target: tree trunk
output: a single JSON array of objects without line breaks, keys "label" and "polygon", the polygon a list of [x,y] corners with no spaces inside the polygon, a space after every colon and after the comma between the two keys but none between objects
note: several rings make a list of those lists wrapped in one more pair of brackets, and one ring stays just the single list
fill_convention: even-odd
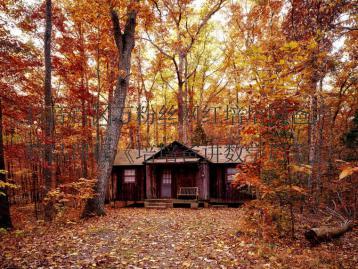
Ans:
[{"label": "tree trunk", "polygon": [[343,226],[334,227],[330,227],[324,226],[316,228],[312,228],[309,230],[305,232],[305,237],[309,242],[313,244],[317,244],[323,241],[327,241],[338,237],[342,235],[346,232],[353,228],[353,223],[347,222],[342,225]]},{"label": "tree trunk", "polygon": [[[136,143],[138,150],[140,150],[142,146],[141,133],[141,117],[140,113],[137,114],[138,118],[137,120],[136,137]],[[140,98],[141,96],[140,92],[138,92],[138,97],[137,108],[141,110]]]},{"label": "tree trunk", "polygon": [[150,99],[146,96],[147,109],[146,113],[147,118],[146,123],[146,147],[150,147],[150,130],[151,124],[150,120],[151,122],[150,116],[151,112],[150,114]]},{"label": "tree trunk", "polygon": [[[316,164],[317,168],[316,179],[316,204],[318,208],[320,201],[322,193],[323,187],[322,179],[321,178],[323,169],[322,165],[322,161],[323,155],[322,156],[323,140],[323,135],[325,123],[325,116],[323,104],[323,100],[321,100],[319,106],[319,120],[317,126],[318,127],[317,134],[317,145]],[[321,87],[322,85],[322,79],[321,81]]]},{"label": "tree trunk", "polygon": [[184,116],[183,97],[183,84],[180,82],[178,85],[177,103],[178,105],[178,141],[183,142],[184,138]]},{"label": "tree trunk", "polygon": [[317,110],[317,96],[313,95],[312,97],[311,95],[310,113],[310,117],[309,136],[309,165],[311,166],[311,170],[312,170],[308,178],[308,186],[307,186],[310,191],[312,191],[313,186],[315,178],[316,164],[315,166],[316,160],[316,138]]},{"label": "tree trunk", "polygon": [[82,217],[89,217],[95,215],[105,215],[104,207],[105,197],[109,180],[111,173],[114,159],[117,151],[117,147],[120,135],[121,128],[123,124],[122,119],[129,82],[131,62],[131,54],[134,47],[135,39],[134,39],[137,11],[131,10],[128,12],[124,32],[123,34],[120,28],[119,17],[115,11],[111,9],[111,15],[113,26],[114,36],[118,51],[119,67],[119,73],[112,103],[110,107],[110,113],[111,117],[108,123],[105,134],[103,146],[100,152],[98,168],[98,177],[95,189],[95,196],[87,201]]},{"label": "tree trunk", "polygon": [[[7,194],[6,189],[4,189],[0,188],[0,192],[3,192],[5,195],[0,194],[0,228],[12,228],[12,225],[10,213],[10,207]],[[2,107],[1,98],[0,100],[0,170],[5,170],[4,151],[3,143],[2,128]],[[5,174],[0,172],[0,181],[4,181],[5,183],[6,178]]]},{"label": "tree trunk", "polygon": [[184,80],[183,82],[184,63],[184,59],[185,55],[183,53],[179,53],[179,61],[177,73],[178,87],[177,99],[178,113],[178,141],[183,142],[184,142],[184,114],[185,112],[184,107],[183,92]]},{"label": "tree trunk", "polygon": [[[100,25],[98,22],[97,27],[97,34],[96,55],[96,69],[97,87],[96,108],[96,116],[95,114],[96,120],[96,134],[95,155],[95,159],[98,164],[99,159],[100,139],[100,102],[101,86],[100,65],[100,59],[101,61],[100,52],[100,44],[101,36]],[[99,17],[100,13],[98,12],[97,16]],[[111,84],[110,81],[109,84]],[[108,66],[107,69],[108,71]]]},{"label": "tree trunk", "polygon": [[84,85],[86,80],[85,76],[86,70],[86,60],[87,62],[85,51],[84,36],[81,23],[79,26],[79,32],[80,40],[79,38],[80,45],[81,67],[81,103],[82,123],[81,146],[81,167],[82,175],[81,173],[82,178],[88,178],[88,144],[87,119],[87,109],[86,105],[87,105],[86,101],[88,94],[88,87]]},{"label": "tree trunk", "polygon": [[[153,132],[154,130],[155,145],[158,146],[159,146],[159,122],[158,111],[156,107],[155,112],[153,117],[154,123],[154,128]],[[155,103],[157,103],[157,99],[155,99]]]},{"label": "tree trunk", "polygon": [[[52,151],[54,119],[53,116],[53,106],[51,86],[51,74],[52,70],[51,63],[51,42],[52,20],[52,4],[51,0],[46,0],[46,21],[44,41],[45,67],[44,98],[45,96],[45,120],[44,127],[45,131],[44,164],[45,196],[52,187],[52,162],[53,156]],[[48,201],[45,205],[45,220],[52,220],[53,211],[53,207]]]},{"label": "tree trunk", "polygon": [[[167,145],[167,116],[165,116],[163,120],[163,144],[166,145]],[[166,107],[168,106],[167,97],[167,93],[166,89],[167,89],[166,87],[162,86],[162,90],[164,93],[164,106]]]},{"label": "tree trunk", "polygon": [[141,75],[141,80],[138,80],[137,85],[137,126],[136,143],[139,151],[141,149],[142,145],[141,126],[142,128],[142,107],[141,103],[142,93],[145,92],[145,85],[142,70],[141,62],[140,57],[142,56],[141,53],[140,47],[139,45],[138,52],[138,59],[137,63],[139,71],[140,77]]},{"label": "tree trunk", "polygon": [[97,85],[97,89],[96,108],[96,138],[95,153],[95,158],[97,163],[99,159],[100,138],[100,101],[101,87],[100,68],[100,63],[99,40],[97,43],[97,48],[96,52],[97,54],[96,65]]}]

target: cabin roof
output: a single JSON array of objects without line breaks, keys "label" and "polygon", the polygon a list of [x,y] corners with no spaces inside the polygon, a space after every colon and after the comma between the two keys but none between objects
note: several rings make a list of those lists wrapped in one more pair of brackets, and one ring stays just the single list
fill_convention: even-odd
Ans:
[{"label": "cabin roof", "polygon": [[201,160],[205,160],[206,158],[200,154],[200,152],[181,143],[177,141],[173,141],[173,142],[166,146],[161,148],[160,150],[153,155],[148,158],[146,158],[144,162],[147,163],[157,163],[155,162],[165,163],[169,162],[174,163],[178,162],[182,163],[189,162],[196,162]]},{"label": "cabin roof", "polygon": [[[247,161],[251,157],[250,153],[254,152],[255,148],[249,148],[238,145],[217,145],[197,146],[189,147],[175,141],[170,144],[161,148],[156,147],[139,149],[132,149],[120,150],[118,151],[114,162],[114,166],[143,165],[146,163],[178,163],[197,162],[201,160],[205,160],[211,163],[224,164],[235,164]],[[175,156],[165,155],[173,145],[184,146],[189,154],[186,156]]]}]

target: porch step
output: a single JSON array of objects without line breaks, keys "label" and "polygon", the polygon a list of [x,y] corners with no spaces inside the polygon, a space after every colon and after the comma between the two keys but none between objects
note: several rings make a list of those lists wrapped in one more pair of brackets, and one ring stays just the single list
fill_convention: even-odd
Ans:
[{"label": "porch step", "polygon": [[152,209],[164,209],[169,208],[165,205],[146,205],[145,208]]},{"label": "porch step", "polygon": [[214,208],[228,208],[228,205],[226,204],[212,204],[211,207]]},{"label": "porch step", "polygon": [[144,203],[145,208],[159,208],[157,209],[171,208],[173,207],[173,203],[172,200],[154,199],[146,199]]},{"label": "porch step", "polygon": [[170,203],[174,200],[172,199],[165,199],[158,198],[154,199],[146,199],[145,202],[157,202]]},{"label": "porch step", "polygon": [[145,208],[157,208],[161,209],[164,208],[162,209],[167,208],[171,208],[173,207],[172,204],[162,203],[164,204],[158,204],[160,203],[155,204],[145,203]]}]

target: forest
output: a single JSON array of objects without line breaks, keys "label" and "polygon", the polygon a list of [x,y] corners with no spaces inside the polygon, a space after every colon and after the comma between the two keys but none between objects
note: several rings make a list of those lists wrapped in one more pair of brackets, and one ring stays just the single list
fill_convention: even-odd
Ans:
[{"label": "forest", "polygon": [[[23,0],[0,0],[0,268],[356,268],[358,261],[358,82],[357,2],[352,0]],[[193,209],[175,207],[185,203]]]}]

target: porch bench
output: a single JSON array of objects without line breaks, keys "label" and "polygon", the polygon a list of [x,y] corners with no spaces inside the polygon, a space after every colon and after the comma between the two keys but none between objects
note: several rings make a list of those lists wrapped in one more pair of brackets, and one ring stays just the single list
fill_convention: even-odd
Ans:
[{"label": "porch bench", "polygon": [[178,200],[181,197],[195,197],[195,200],[198,200],[199,192],[199,188],[197,187],[180,187],[178,192],[177,195]]}]

